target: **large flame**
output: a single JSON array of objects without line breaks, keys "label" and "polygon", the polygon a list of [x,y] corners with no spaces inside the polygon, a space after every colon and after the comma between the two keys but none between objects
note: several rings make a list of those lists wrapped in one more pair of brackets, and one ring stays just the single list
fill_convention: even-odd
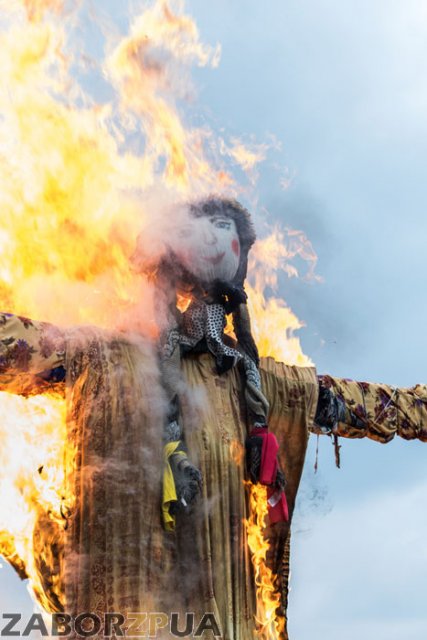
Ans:
[{"label": "large flame", "polygon": [[[189,65],[217,65],[220,48],[202,45],[195,22],[183,13],[181,2],[156,1],[132,22],[127,36],[121,39],[114,32],[105,36],[105,61],[96,63],[102,71],[97,80],[101,102],[84,90],[94,65],[89,56],[73,49],[73,29],[85,3],[74,3],[74,9],[62,15],[65,3],[60,0],[1,0],[0,65],[2,80],[0,88],[0,309],[63,325],[88,323],[110,328],[133,320],[132,327],[152,334],[151,290],[128,266],[139,230],[156,223],[156,217],[169,202],[212,192],[240,195],[241,189],[233,179],[233,166],[250,172],[268,151],[265,145],[247,147],[236,138],[227,143],[207,128],[187,125],[182,105],[192,101],[194,94],[187,72]],[[63,527],[64,515],[74,499],[67,492],[64,460],[66,449],[65,400],[52,394],[25,399],[0,392],[1,469],[0,474],[0,550],[30,582],[32,590],[45,610],[51,606],[44,601],[33,549],[34,528],[41,512]],[[254,255],[256,276],[249,290],[254,329],[261,353],[299,364],[309,364],[292,332],[301,325],[284,303],[265,294],[277,284],[277,274],[298,252],[312,261],[310,245],[304,240],[283,253],[283,239],[277,233],[259,244]],[[264,516],[256,513],[261,502],[252,495],[249,531],[259,589],[260,637],[267,637],[264,630],[275,612],[265,614],[265,598],[277,603],[271,574],[260,574],[259,561],[265,549],[262,534]]]},{"label": "large flame", "polygon": [[263,535],[263,530],[265,529],[268,510],[267,491],[265,486],[248,483],[250,499],[250,516],[246,523],[248,543],[252,556],[257,594],[256,635],[261,640],[274,640],[282,638],[285,625],[284,617],[276,615],[281,603],[281,596],[277,589],[275,578],[266,561],[269,546]]},{"label": "large flame", "polygon": [[[0,551],[15,567],[21,575],[29,577],[32,589],[42,607],[49,610],[51,605],[45,600],[33,548],[33,535],[36,522],[42,514],[49,514],[49,518],[63,527],[67,513],[72,507],[72,497],[64,493],[66,468],[64,443],[66,439],[65,426],[65,403],[54,395],[41,395],[26,399],[2,393],[0,405],[0,440],[2,444],[0,456],[1,469],[0,482],[0,499],[2,507],[0,511]],[[69,451],[68,461],[72,460],[72,452]]]},{"label": "large flame", "polygon": [[299,339],[293,333],[304,326],[282,299],[275,296],[279,285],[278,277],[281,272],[285,272],[289,277],[297,276],[298,272],[294,262],[295,257],[301,257],[309,268],[305,276],[308,279],[317,279],[314,273],[317,257],[310,243],[303,233],[294,231],[282,232],[276,228],[272,233],[262,240],[258,240],[251,253],[249,267],[249,280],[247,287],[251,317],[253,321],[253,332],[261,356],[270,356],[287,363],[302,366],[308,366],[312,364],[309,358],[303,353]]}]

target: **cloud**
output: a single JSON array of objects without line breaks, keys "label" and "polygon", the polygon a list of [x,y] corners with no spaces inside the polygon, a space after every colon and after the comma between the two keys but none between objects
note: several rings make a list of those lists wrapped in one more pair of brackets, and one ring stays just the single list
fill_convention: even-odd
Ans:
[{"label": "cloud", "polygon": [[427,486],[427,481],[414,485],[407,491],[375,492],[360,502],[356,500],[341,508],[335,509],[318,523],[308,536],[294,537],[290,610],[290,636],[302,640],[355,640],[362,637],[366,640],[418,640],[427,635],[427,615],[425,607],[425,594],[427,590],[427,548],[425,541],[427,526],[427,512],[425,505]]}]

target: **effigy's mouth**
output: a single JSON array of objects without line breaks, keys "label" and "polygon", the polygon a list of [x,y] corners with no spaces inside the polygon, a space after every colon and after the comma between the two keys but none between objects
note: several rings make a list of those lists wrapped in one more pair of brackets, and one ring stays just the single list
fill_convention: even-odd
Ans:
[{"label": "effigy's mouth", "polygon": [[223,259],[225,255],[225,252],[223,252],[216,255],[217,256],[209,257],[210,258],[204,257],[203,259],[207,262],[215,266],[219,264]]}]

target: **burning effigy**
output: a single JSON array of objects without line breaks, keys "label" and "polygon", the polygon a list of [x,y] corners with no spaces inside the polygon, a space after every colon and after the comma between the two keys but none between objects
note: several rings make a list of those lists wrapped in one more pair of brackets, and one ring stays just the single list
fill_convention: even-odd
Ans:
[{"label": "burning effigy", "polygon": [[[0,90],[1,188],[2,220],[0,228],[0,430],[2,446],[0,485],[0,552],[29,584],[42,610],[74,617],[88,612],[103,621],[106,614],[164,613],[157,637],[171,637],[170,614],[191,612],[196,622],[210,616],[198,635],[232,640],[286,638],[291,521],[310,432],[390,442],[395,435],[427,441],[427,387],[422,385],[406,390],[318,375],[292,332],[300,325],[286,305],[265,291],[274,289],[276,274],[291,251],[277,232],[257,242],[252,215],[237,200],[243,196],[221,156],[224,140],[215,147],[212,131],[186,126],[175,103],[190,91],[184,73],[186,63],[216,64],[219,50],[201,45],[196,25],[177,5],[156,1],[133,20],[128,37],[111,36],[103,68],[113,96],[99,104],[74,81],[80,64],[88,74],[94,61],[70,51],[68,33],[77,15],[60,0],[16,0],[3,9],[0,60],[4,81]],[[254,154],[240,146],[230,153],[244,165],[255,163]],[[307,242],[304,254],[313,255]]]}]

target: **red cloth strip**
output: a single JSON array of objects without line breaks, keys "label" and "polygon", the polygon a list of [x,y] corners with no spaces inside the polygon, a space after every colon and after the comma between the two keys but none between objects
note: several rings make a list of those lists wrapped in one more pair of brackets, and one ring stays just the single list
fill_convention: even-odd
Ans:
[{"label": "red cloth strip", "polygon": [[270,523],[272,524],[282,521],[289,521],[289,514],[286,496],[284,492],[277,489],[274,486],[276,479],[278,467],[277,454],[279,450],[279,445],[276,436],[268,431],[268,426],[263,427],[257,427],[252,430],[250,435],[263,438],[259,479],[260,483],[267,486],[268,511]]},{"label": "red cloth strip", "polygon": [[287,501],[285,493],[282,491],[275,490],[274,487],[268,487],[267,491],[268,505],[268,512],[270,523],[271,524],[283,521],[289,521],[289,514]]}]

